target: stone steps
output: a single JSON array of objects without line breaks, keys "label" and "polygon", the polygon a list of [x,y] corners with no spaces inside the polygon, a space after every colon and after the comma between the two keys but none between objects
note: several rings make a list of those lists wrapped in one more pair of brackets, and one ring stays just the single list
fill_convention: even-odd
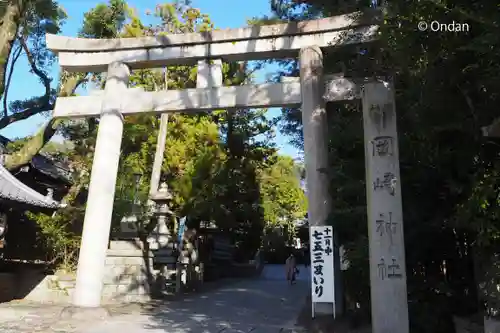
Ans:
[{"label": "stone steps", "polygon": [[[150,293],[150,282],[154,284],[161,270],[158,266],[169,266],[163,281],[165,285],[162,289],[167,293],[175,292],[176,287],[175,270],[176,257],[173,256],[173,251],[174,245],[170,244],[165,248],[145,252],[142,243],[137,239],[132,239],[128,240],[112,240],[106,255],[103,297],[110,300],[114,300],[131,301],[140,298],[148,297]],[[148,277],[153,280],[149,281]]]},{"label": "stone steps", "polygon": [[109,245],[109,249],[112,250],[143,250],[144,248],[143,242],[136,238],[137,239],[123,240],[114,240],[110,241]]}]

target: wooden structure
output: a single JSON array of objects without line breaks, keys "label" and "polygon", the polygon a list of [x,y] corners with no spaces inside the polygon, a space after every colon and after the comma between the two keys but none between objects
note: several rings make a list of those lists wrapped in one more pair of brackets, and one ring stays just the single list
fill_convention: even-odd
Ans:
[{"label": "wooden structure", "polygon": [[[56,200],[60,200],[67,192],[68,189],[71,184],[71,172],[66,164],[62,162],[53,160],[51,157],[39,152],[26,164],[21,166],[17,169],[11,171],[18,180],[40,193],[46,193],[48,188],[53,190],[53,196]],[[0,152],[3,154],[10,153],[6,146],[12,141],[7,138],[0,135]]]},{"label": "wooden structure", "polygon": [[[0,211],[3,223],[8,224],[8,235],[6,229],[1,237],[0,245],[2,249],[7,241],[10,245],[4,252],[6,257],[18,259],[36,259],[38,254],[34,247],[37,241],[35,233],[36,227],[35,223],[22,223],[29,221],[24,215],[24,210],[39,211],[56,209],[60,207],[59,201],[65,193],[70,183],[70,173],[67,167],[61,163],[55,162],[42,154],[36,154],[30,162],[11,172],[0,166]],[[9,153],[7,146],[11,141],[7,138],[0,135],[0,154]]]},{"label": "wooden structure", "polygon": [[0,249],[3,249],[5,245],[5,237],[8,229],[9,217],[13,217],[13,215],[9,213],[12,207],[34,207],[32,206],[48,209],[56,209],[62,206],[61,204],[53,199],[52,195],[52,191],[48,191],[47,195],[42,195],[19,180],[0,164],[0,212],[2,217],[0,221]]},{"label": "wooden structure", "polygon": [[11,201],[22,203],[39,207],[55,209],[61,207],[61,204],[52,198],[52,192],[48,191],[47,195],[43,195],[37,192],[23,183],[15,177],[6,169],[0,164],[0,199],[2,202]]}]

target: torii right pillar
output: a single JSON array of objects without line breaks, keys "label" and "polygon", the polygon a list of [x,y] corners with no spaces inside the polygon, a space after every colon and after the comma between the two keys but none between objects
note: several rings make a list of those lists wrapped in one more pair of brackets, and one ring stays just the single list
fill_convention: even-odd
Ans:
[{"label": "torii right pillar", "polygon": [[365,83],[361,93],[363,109],[363,117],[365,152],[366,184],[369,243],[372,328],[372,333],[385,333],[389,332],[408,333],[409,328],[403,223],[397,128],[396,123],[395,98],[393,85],[389,82],[378,81]]},{"label": "torii right pillar", "polygon": [[[329,167],[328,158],[328,140],[329,142],[326,108],[324,96],[325,88],[323,73],[323,56],[320,48],[316,46],[301,49],[299,55],[300,76],[302,104],[301,109],[302,115],[306,176],[308,204],[308,220],[310,226],[325,226],[332,209],[332,202],[329,191],[329,177],[327,171]],[[343,311],[343,294],[341,278],[339,245],[337,235],[334,230],[334,250],[333,254],[334,274],[334,293],[335,307],[327,303],[316,303],[315,313],[324,314],[330,314],[335,310],[335,316],[341,315]]]}]

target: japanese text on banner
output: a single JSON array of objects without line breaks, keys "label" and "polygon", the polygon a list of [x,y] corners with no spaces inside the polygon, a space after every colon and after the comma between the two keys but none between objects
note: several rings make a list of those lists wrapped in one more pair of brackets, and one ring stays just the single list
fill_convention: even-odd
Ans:
[{"label": "japanese text on banner", "polygon": [[334,302],[334,271],[333,267],[334,263],[333,256],[334,249],[333,234],[333,228],[330,226],[315,226],[310,228],[310,242],[312,278],[312,301],[318,303],[330,303]]}]

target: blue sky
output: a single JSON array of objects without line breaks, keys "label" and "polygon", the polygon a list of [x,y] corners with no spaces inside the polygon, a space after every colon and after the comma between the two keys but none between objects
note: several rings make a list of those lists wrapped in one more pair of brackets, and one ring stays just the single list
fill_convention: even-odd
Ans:
[{"label": "blue sky", "polygon": [[[270,14],[269,0],[251,0],[247,1],[237,0],[193,0],[193,6],[210,16],[217,28],[235,28],[246,25],[247,19]],[[29,73],[29,67],[26,58],[20,58],[12,79],[12,83],[8,97],[9,101],[28,98],[32,96],[43,94],[43,87],[36,76]],[[103,1],[91,0],[59,0],[60,5],[67,11],[68,19],[62,29],[62,35],[76,36],[82,22],[84,13]],[[49,118],[39,115],[11,125],[1,130],[0,134],[10,138],[21,137],[33,134],[43,123],[47,122]],[[138,13],[143,14],[149,9],[153,9],[162,0],[129,0],[128,4],[136,9]],[[288,144],[288,138],[283,136],[278,131],[276,141],[281,153],[295,157],[299,156],[297,150]],[[263,82],[269,73],[273,71],[273,67],[268,67],[258,74],[257,82]],[[56,63],[51,70],[51,76],[56,79],[59,71],[58,65]],[[269,109],[269,116],[273,117],[280,114],[280,109]]]}]

